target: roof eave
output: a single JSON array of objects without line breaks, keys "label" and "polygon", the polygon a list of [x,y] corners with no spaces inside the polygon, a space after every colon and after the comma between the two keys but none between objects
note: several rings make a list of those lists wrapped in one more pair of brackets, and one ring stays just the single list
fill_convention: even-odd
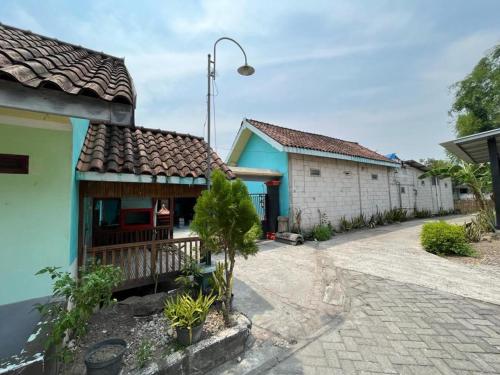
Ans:
[{"label": "roof eave", "polygon": [[134,126],[134,106],[131,104],[127,104],[105,101],[101,99],[78,95],[73,95],[52,89],[42,88],[32,88],[24,86],[20,83],[0,80],[0,106],[8,108],[38,112],[89,119],[89,120],[106,123],[111,123],[123,126]]},{"label": "roof eave", "polygon": [[107,172],[103,173],[91,171],[84,172],[82,171],[77,171],[76,176],[77,180],[82,181],[116,182],[129,183],[147,183],[170,184],[197,185],[206,185],[206,179],[203,177],[197,177],[165,176],[140,175],[129,173],[117,173]]}]

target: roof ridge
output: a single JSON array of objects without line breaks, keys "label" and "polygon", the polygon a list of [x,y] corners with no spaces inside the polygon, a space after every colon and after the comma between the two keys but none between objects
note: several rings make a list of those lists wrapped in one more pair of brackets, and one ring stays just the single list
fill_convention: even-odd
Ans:
[{"label": "roof ridge", "polygon": [[0,26],[10,29],[19,31],[39,37],[45,40],[53,41],[67,45],[75,48],[76,49],[81,49],[93,54],[99,54],[106,57],[122,61],[122,62],[126,61],[124,57],[119,57],[100,51],[85,47],[81,45],[75,44],[68,42],[52,37],[50,37],[34,32],[30,30],[17,27],[5,24],[0,21]]},{"label": "roof ridge", "polygon": [[305,134],[324,137],[340,141],[354,144],[359,145],[359,143],[357,142],[346,140],[339,138],[334,137],[327,135],[309,132],[304,131],[287,127],[257,120],[253,119],[246,118],[243,120],[249,121],[253,121],[264,124],[269,126],[273,126],[279,128],[289,130],[296,132],[299,132]]}]

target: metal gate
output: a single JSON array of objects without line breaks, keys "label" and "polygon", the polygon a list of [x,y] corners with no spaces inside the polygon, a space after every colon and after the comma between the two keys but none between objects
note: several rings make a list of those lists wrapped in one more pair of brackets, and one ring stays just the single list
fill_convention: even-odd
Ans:
[{"label": "metal gate", "polygon": [[255,208],[260,219],[262,225],[262,229],[264,233],[267,231],[267,194],[263,193],[259,193],[261,194],[249,194],[252,200],[252,202]]}]

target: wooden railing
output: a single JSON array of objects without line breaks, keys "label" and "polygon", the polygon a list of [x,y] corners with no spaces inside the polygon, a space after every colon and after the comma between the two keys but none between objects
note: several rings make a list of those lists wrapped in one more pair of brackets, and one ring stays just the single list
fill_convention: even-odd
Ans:
[{"label": "wooden railing", "polygon": [[121,290],[144,285],[152,284],[157,280],[163,281],[170,275],[181,270],[184,265],[191,260],[199,261],[201,252],[202,245],[201,240],[197,237],[189,237],[175,239],[148,241],[115,245],[92,247],[87,252],[86,264],[91,264],[96,263],[104,265],[115,265],[120,267],[123,271],[124,281],[117,290]]},{"label": "wooden railing", "polygon": [[165,240],[171,238],[173,229],[171,226],[158,226],[150,229],[134,230],[95,230],[93,236],[93,246],[105,246],[119,244],[126,244],[156,240]]}]

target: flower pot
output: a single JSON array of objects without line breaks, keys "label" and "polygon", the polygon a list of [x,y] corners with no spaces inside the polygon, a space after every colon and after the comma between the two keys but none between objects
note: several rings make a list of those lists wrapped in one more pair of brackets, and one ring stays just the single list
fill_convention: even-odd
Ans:
[{"label": "flower pot", "polygon": [[126,349],[127,345],[123,339],[116,338],[112,338],[101,341],[95,344],[88,349],[85,355],[84,359],[88,375],[116,375],[120,373],[123,365],[123,355]]},{"label": "flower pot", "polygon": [[189,329],[184,327],[176,327],[177,339],[177,340],[180,344],[184,346],[188,346],[197,342],[200,340],[204,322],[202,323],[197,326],[192,327],[191,332],[191,336]]}]

